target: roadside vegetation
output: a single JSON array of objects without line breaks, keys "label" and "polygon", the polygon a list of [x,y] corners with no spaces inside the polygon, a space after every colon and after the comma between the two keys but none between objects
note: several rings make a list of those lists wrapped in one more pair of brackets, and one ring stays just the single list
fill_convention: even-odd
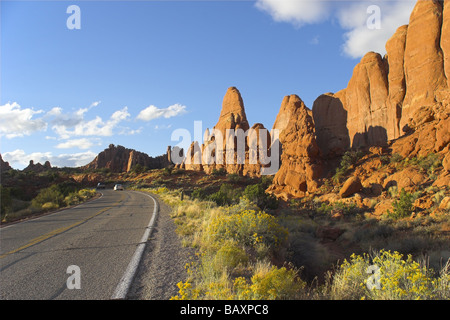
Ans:
[{"label": "roadside vegetation", "polygon": [[[209,175],[203,173],[179,169],[154,171],[150,173],[130,176],[138,189],[156,194],[172,208],[172,217],[183,245],[195,248],[197,255],[186,267],[188,277],[178,284],[178,294],[173,299],[359,299],[372,300],[395,299],[450,299],[450,200],[450,186],[434,184],[442,172],[442,161],[437,154],[406,159],[397,154],[372,153],[367,150],[355,150],[344,153],[336,169],[322,183],[321,189],[302,198],[286,200],[278,199],[265,192],[271,183],[272,177],[250,178],[217,171]],[[346,198],[340,197],[339,192],[347,179],[354,175],[365,177],[362,190]]]},{"label": "roadside vegetation", "polygon": [[[183,189],[165,188],[163,178],[159,187],[148,186],[139,190],[156,194],[173,209],[171,216],[184,245],[195,248],[197,253],[196,258],[186,266],[188,277],[178,284],[178,294],[172,299],[364,299],[368,300],[391,299],[450,299],[450,262],[443,258],[448,252],[450,218],[448,210],[439,215],[410,218],[418,192],[392,192],[393,200],[392,211],[387,210],[383,216],[376,218],[370,213],[375,204],[365,208],[344,199],[333,202],[326,201],[315,195],[285,202],[277,200],[272,204],[272,197],[264,192],[269,178],[257,179],[240,188],[243,177],[228,179],[214,190],[207,185],[193,190],[187,195]],[[435,204],[439,205],[447,191],[439,195],[435,189]],[[215,185],[215,176],[202,178]],[[176,174],[183,176],[183,171]]]},{"label": "roadside vegetation", "polygon": [[96,195],[96,191],[91,188],[87,188],[61,176],[66,173],[54,170],[37,174],[33,172],[19,172],[15,170],[11,170],[10,172],[2,173],[2,178],[13,180],[12,186],[7,187],[0,185],[1,203],[1,217],[0,222],[5,223],[22,219],[34,215],[44,213],[82,203],[90,199]]}]

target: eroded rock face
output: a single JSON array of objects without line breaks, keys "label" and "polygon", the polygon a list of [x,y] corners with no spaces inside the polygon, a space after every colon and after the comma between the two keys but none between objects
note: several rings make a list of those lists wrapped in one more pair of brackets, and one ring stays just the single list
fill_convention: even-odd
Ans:
[{"label": "eroded rock face", "polygon": [[114,172],[129,172],[135,165],[139,164],[150,169],[158,169],[163,168],[169,165],[169,158],[167,154],[155,158],[151,157],[144,153],[136,151],[132,149],[128,149],[122,146],[116,146],[112,144],[108,148],[98,154],[96,158],[91,163],[81,168],[88,169],[96,169],[107,168]]},{"label": "eroded rock face", "polygon": [[447,85],[449,85],[448,80],[449,82],[450,76],[450,1],[444,1],[443,8],[443,21],[441,33],[441,46],[444,56],[444,69],[447,80]]},{"label": "eroded rock face", "polygon": [[352,147],[357,147],[373,145],[382,145],[386,143],[387,139],[387,132],[386,128],[387,120],[387,110],[385,102],[388,96],[388,80],[387,76],[388,70],[387,62],[378,53],[370,52],[364,56],[359,64],[354,69],[352,77],[348,84],[346,92],[346,104],[348,107],[347,126]]},{"label": "eroded rock face", "polygon": [[324,156],[328,156],[330,157],[342,155],[350,146],[350,142],[349,133],[347,127],[347,114],[348,114],[345,103],[346,103],[346,90],[344,89],[335,94],[331,93],[323,94],[316,99],[313,105],[312,112],[315,123],[316,141]]},{"label": "eroded rock face", "polygon": [[280,134],[279,139],[282,145],[281,164],[280,168],[274,178],[272,186],[267,190],[275,195],[287,198],[290,196],[299,197],[316,190],[318,186],[318,180],[322,173],[321,151],[316,142],[315,135],[314,123],[310,113],[301,99],[297,95],[292,95],[283,99],[281,111],[285,113],[287,109],[290,115],[287,124]]},{"label": "eroded rock face", "polygon": [[[448,104],[448,76],[450,72],[450,1],[419,0],[411,14],[409,24],[398,28],[395,33],[386,43],[386,57],[373,52],[367,53],[355,67],[351,78],[345,91],[345,97],[340,97],[340,102],[347,113],[346,126],[351,147],[360,147],[385,144],[389,140],[396,139],[406,134],[410,134],[423,125],[436,119],[437,109]],[[336,127],[344,128],[341,115],[336,110],[340,109],[335,106],[331,112],[337,115],[335,124],[329,122],[323,110],[329,108],[331,98],[320,96],[312,109],[317,109],[314,115],[317,131],[317,140],[322,150],[326,153],[336,144],[336,137],[342,136],[343,129],[336,134]],[[329,145],[325,144],[329,140]]]},{"label": "eroded rock face", "polygon": [[222,105],[221,113],[218,121],[214,128],[221,131],[224,137],[226,129],[241,129],[245,131],[249,130],[249,124],[246,117],[244,105],[243,100],[240,93],[238,89],[234,87],[230,87],[227,91],[224,97]]},{"label": "eroded rock face", "polygon": [[444,72],[444,57],[442,49],[440,45],[443,16],[443,7],[440,1],[432,0],[419,0],[411,14],[407,33],[404,62],[404,66],[407,90],[402,107],[402,115],[400,123],[400,129],[408,124],[414,113],[419,107],[432,105],[436,102],[435,95],[436,91],[447,88],[447,83]]},{"label": "eroded rock face", "polygon": [[404,70],[404,58],[408,26],[405,25],[398,28],[393,36],[388,41],[386,44],[387,60],[389,66],[388,81],[388,89],[389,87],[388,98],[386,103],[387,119],[387,125],[386,130],[388,139],[390,140],[398,138],[402,133],[400,130],[400,122],[402,114],[402,105],[406,92],[406,82]]}]

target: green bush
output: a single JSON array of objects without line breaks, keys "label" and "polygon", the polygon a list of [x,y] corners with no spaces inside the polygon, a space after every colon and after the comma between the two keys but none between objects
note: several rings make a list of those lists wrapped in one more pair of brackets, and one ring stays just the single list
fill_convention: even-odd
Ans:
[{"label": "green bush", "polygon": [[35,198],[31,202],[31,206],[36,209],[41,210],[47,211],[67,206],[78,204],[89,199],[97,193],[93,190],[89,189],[84,189],[78,190],[74,189],[73,185],[69,184],[57,184],[41,190]]},{"label": "green bush", "polygon": [[141,164],[137,164],[131,168],[131,172],[138,174],[140,174],[146,172],[148,168],[141,165]]},{"label": "green bush", "polygon": [[278,206],[278,199],[274,196],[265,192],[265,189],[262,183],[261,184],[251,185],[247,186],[242,194],[246,197],[251,201],[256,204],[259,208],[263,210],[268,209],[276,209]]},{"label": "green bush", "polygon": [[207,191],[203,188],[197,188],[192,192],[191,196],[193,199],[206,200],[208,197]]},{"label": "green bush", "polygon": [[237,188],[230,184],[222,184],[219,190],[215,193],[214,193],[207,197],[208,200],[214,201],[217,205],[221,206],[225,206],[234,204],[238,203],[242,192],[240,188]]},{"label": "green bush", "polygon": [[220,169],[213,169],[211,173],[211,175],[216,176],[225,176],[227,173],[226,169],[222,168],[218,168]]},{"label": "green bush", "polygon": [[341,159],[340,165],[341,166],[336,169],[336,172],[332,179],[335,183],[340,183],[343,178],[347,173],[351,166],[355,166],[359,159],[360,159],[364,156],[364,152],[360,151],[350,150],[346,152],[345,152]]},{"label": "green bush", "polygon": [[11,190],[10,188],[6,188],[0,185],[0,202],[1,208],[0,206],[1,214],[2,218],[7,212],[11,210],[12,202],[11,194]]},{"label": "green bush", "polygon": [[414,196],[410,193],[407,192],[403,189],[402,189],[399,196],[399,199],[394,201],[393,204],[393,212],[388,211],[387,213],[389,218],[390,217],[394,219],[398,219],[408,217],[412,214],[414,208],[413,206],[413,202]]},{"label": "green bush", "polygon": [[52,186],[41,190],[38,194],[32,201],[32,207],[39,209],[42,209],[43,205],[48,204],[45,206],[49,207],[48,203],[52,203],[56,206],[60,207],[60,206],[64,205],[64,196],[57,185],[52,185]]}]

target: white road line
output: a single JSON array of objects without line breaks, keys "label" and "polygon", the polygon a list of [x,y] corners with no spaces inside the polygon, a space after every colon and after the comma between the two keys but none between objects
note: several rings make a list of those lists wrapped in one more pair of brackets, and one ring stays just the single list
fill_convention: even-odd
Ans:
[{"label": "white road line", "polygon": [[150,195],[145,193],[139,192],[149,197],[153,200],[154,204],[154,208],[152,217],[148,225],[140,242],[137,247],[135,252],[125,272],[115,290],[113,295],[112,295],[111,299],[125,299],[128,293],[130,287],[135,275],[141,259],[147,241],[151,235],[159,210],[157,201]]}]

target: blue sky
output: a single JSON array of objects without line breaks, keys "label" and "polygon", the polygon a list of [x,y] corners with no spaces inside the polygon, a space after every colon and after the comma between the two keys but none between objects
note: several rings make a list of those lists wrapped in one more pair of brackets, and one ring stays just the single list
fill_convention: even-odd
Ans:
[{"label": "blue sky", "polygon": [[[309,108],[320,94],[337,91],[346,87],[355,66],[366,51],[376,51],[384,54],[384,43],[399,25],[407,23],[414,1],[395,1],[381,2],[381,28],[373,31],[367,27],[368,7],[377,1],[258,0],[247,1],[1,1],[1,79],[0,120],[0,154],[15,168],[22,169],[31,160],[42,162],[49,160],[55,167],[85,165],[110,144],[118,144],[156,156],[164,153],[168,145],[176,145],[178,141],[171,141],[171,133],[180,127],[193,132],[195,121],[202,121],[203,129],[214,127],[219,117],[223,97],[228,87],[235,86],[241,91],[250,125],[259,122],[271,129],[284,95],[298,94]],[[66,23],[71,14],[65,11],[74,3],[80,8],[80,29],[69,30]]]}]

